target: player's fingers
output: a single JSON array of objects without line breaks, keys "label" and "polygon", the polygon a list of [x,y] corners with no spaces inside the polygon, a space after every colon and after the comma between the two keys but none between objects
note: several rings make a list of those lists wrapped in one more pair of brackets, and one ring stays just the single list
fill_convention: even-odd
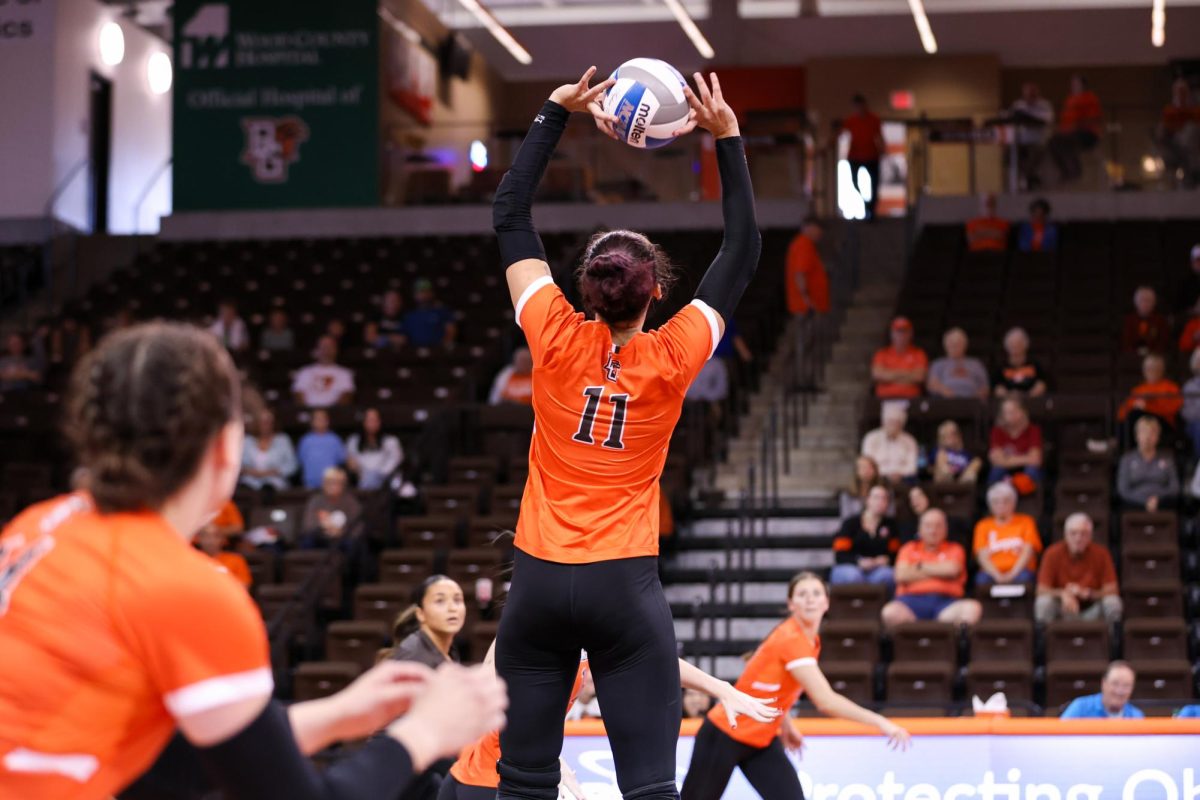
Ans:
[{"label": "player's fingers", "polygon": [[719,102],[723,102],[723,95],[716,72],[712,72],[710,75],[712,86],[712,93],[714,98]]},{"label": "player's fingers", "polygon": [[685,98],[689,105],[693,114],[698,110],[702,108],[701,102],[691,88],[685,85],[683,89],[685,96]]},{"label": "player's fingers", "polygon": [[687,122],[680,128],[672,132],[672,137],[677,137],[685,135],[695,129],[697,125],[696,121],[693,119]]},{"label": "player's fingers", "polygon": [[582,76],[578,84],[579,86],[583,87],[587,86],[591,78],[596,73],[597,69],[594,65],[588,68]]},{"label": "player's fingers", "polygon": [[615,84],[615,80],[609,78],[588,90],[584,96],[585,100],[590,101],[596,100]]},{"label": "player's fingers", "polygon": [[695,72],[693,76],[696,82],[698,95],[705,106],[711,102],[712,96],[708,86],[700,72]]}]

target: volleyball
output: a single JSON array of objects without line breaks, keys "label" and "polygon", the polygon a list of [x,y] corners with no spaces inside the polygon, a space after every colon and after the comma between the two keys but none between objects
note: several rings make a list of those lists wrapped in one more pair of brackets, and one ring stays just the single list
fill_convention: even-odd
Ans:
[{"label": "volleyball", "polygon": [[604,110],[618,118],[614,128],[622,141],[635,148],[652,149],[664,146],[674,141],[673,133],[685,123],[690,111],[683,90],[686,83],[681,73],[665,61],[652,58],[635,58],[621,64],[610,76],[615,82],[605,95]]}]

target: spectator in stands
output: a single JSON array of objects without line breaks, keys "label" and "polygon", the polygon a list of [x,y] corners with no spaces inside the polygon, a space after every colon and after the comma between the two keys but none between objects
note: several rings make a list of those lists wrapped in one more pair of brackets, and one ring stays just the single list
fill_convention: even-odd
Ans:
[{"label": "spectator in stands", "polygon": [[[841,121],[841,128],[849,134],[850,140],[847,154],[853,186],[863,199],[865,207],[865,219],[874,220],[879,186],[880,161],[886,151],[881,120],[869,110],[865,96],[856,93],[851,99],[853,112]],[[869,187],[860,186],[860,170],[865,170],[869,181]]]},{"label": "spectator in stands", "polygon": [[1007,332],[1003,342],[1006,355],[1004,363],[998,368],[993,378],[994,394],[998,397],[1006,397],[1013,394],[1034,397],[1046,394],[1047,388],[1044,372],[1038,363],[1029,359],[1028,352],[1030,341],[1027,333],[1022,328],[1014,327]]},{"label": "spectator in stands", "polygon": [[219,302],[216,319],[208,329],[228,350],[235,353],[243,351],[249,347],[250,342],[248,330],[245,322],[238,314],[236,303],[231,299],[225,299]]},{"label": "spectator in stands", "polygon": [[354,372],[337,364],[338,346],[335,338],[327,334],[320,337],[315,352],[316,362],[305,367],[296,373],[292,387],[297,403],[310,408],[327,408],[334,405],[350,403],[355,389]]},{"label": "spectator in stands", "polygon": [[1035,616],[1038,622],[1045,624],[1059,619],[1074,620],[1104,620],[1112,624],[1120,622],[1123,610],[1114,563],[1107,548],[1093,541],[1093,522],[1085,513],[1075,512],[1065,520],[1063,540],[1050,545],[1045,551],[1038,574]]},{"label": "spectator in stands", "polygon": [[1153,415],[1170,431],[1174,431],[1179,413],[1183,405],[1182,393],[1177,383],[1165,377],[1165,363],[1162,355],[1150,354],[1143,359],[1143,383],[1135,386],[1118,410],[1118,418],[1128,428],[1144,415]]},{"label": "spectator in stands", "polygon": [[1192,446],[1192,453],[1200,456],[1200,349],[1192,351],[1189,361],[1192,376],[1182,387],[1183,403],[1181,414],[1186,431]]},{"label": "spectator in stands", "polygon": [[1007,251],[1010,223],[996,214],[996,195],[988,192],[982,198],[982,214],[967,221],[965,229],[968,251],[973,252],[1002,252]]},{"label": "spectator in stands", "polygon": [[298,451],[299,460],[302,470],[302,483],[305,488],[314,489],[321,487],[326,471],[343,463],[347,457],[342,439],[330,429],[329,413],[323,409],[314,409],[311,414],[311,430],[300,439]]},{"label": "spectator in stands", "polygon": [[840,516],[843,518],[859,514],[865,506],[866,500],[872,488],[876,486],[886,485],[877,463],[872,457],[865,455],[859,455],[855,461],[855,474],[848,490],[843,490],[839,496]]},{"label": "spectator in stands", "polygon": [[382,341],[392,348],[401,348],[405,342],[405,335],[402,294],[399,290],[391,289],[383,294],[381,302],[381,313],[378,323],[378,333]]},{"label": "spectator in stands", "polygon": [[886,515],[892,499],[890,490],[883,486],[876,486],[869,493],[865,507],[861,514],[844,519],[833,541],[835,562],[830,574],[830,584],[865,583],[880,584],[887,587],[890,594],[893,584],[893,560],[900,544],[894,521]]},{"label": "spectator in stands", "polygon": [[1021,223],[1017,232],[1017,247],[1021,253],[1054,252],[1058,250],[1058,226],[1049,220],[1052,208],[1044,198],[1036,198],[1028,205],[1029,219]]},{"label": "spectator in stands", "polygon": [[1089,89],[1083,75],[1076,74],[1071,77],[1070,90],[1059,119],[1058,131],[1051,137],[1048,145],[1051,156],[1057,168],[1062,182],[1074,181],[1082,176],[1081,154],[1094,149],[1099,142],[1103,124],[1103,113],[1097,95]]},{"label": "spectator in stands", "polygon": [[1178,718],[1193,719],[1200,718],[1200,704],[1188,704],[1179,709],[1174,715],[1174,718]]},{"label": "spectator in stands", "polygon": [[403,321],[405,341],[415,347],[450,346],[454,344],[457,334],[457,326],[452,312],[436,300],[432,282],[427,279],[418,279],[414,285],[414,295],[416,307],[404,314]]},{"label": "spectator in stands", "polygon": [[4,356],[0,358],[0,392],[19,392],[36,388],[42,383],[42,366],[34,356],[29,354],[25,338],[22,334],[15,332],[9,334],[6,340],[6,351]]},{"label": "spectator in stands", "polygon": [[1134,427],[1136,443],[1136,449],[1125,453],[1121,458],[1118,466],[1117,493],[1124,507],[1133,510],[1155,511],[1175,508],[1179,502],[1180,485],[1178,473],[1173,455],[1159,450],[1161,427],[1158,419],[1150,415],[1144,415],[1138,419]]},{"label": "spectator in stands", "polygon": [[800,232],[791,240],[786,259],[786,280],[785,295],[789,313],[805,315],[811,313],[823,314],[829,312],[830,302],[827,272],[817,248],[823,234],[823,228],[816,216],[805,217]]},{"label": "spectator in stands", "polygon": [[1041,96],[1038,85],[1027,81],[1022,87],[1021,97],[1016,100],[1011,107],[1012,116],[1017,122],[1016,132],[1019,181],[1018,188],[1023,191],[1035,191],[1041,184],[1040,167],[1045,154],[1046,143],[1050,135],[1055,113],[1050,102]]},{"label": "spectator in stands", "polygon": [[1178,287],[1176,300],[1178,310],[1195,309],[1200,303],[1200,243],[1195,243],[1190,250],[1190,269],[1187,273],[1182,286]]},{"label": "spectator in stands", "polygon": [[362,429],[349,437],[346,443],[346,468],[357,477],[357,488],[361,490],[375,490],[381,488],[389,478],[402,464],[405,453],[397,436],[383,434],[381,413],[375,408],[367,408],[363,415]]},{"label": "spectator in stands", "polygon": [[1181,77],[1175,80],[1172,86],[1172,101],[1164,108],[1160,125],[1156,135],[1157,143],[1162,154],[1166,176],[1186,188],[1194,188],[1200,181],[1200,106],[1193,100],[1190,88],[1185,78]]},{"label": "spectator in stands", "polygon": [[393,641],[398,643],[389,654],[389,658],[400,661],[414,661],[434,669],[445,663],[460,660],[454,642],[466,622],[466,607],[461,586],[449,577],[439,574],[428,577],[414,589],[411,605],[397,617],[393,630]]},{"label": "spectator in stands", "polygon": [[265,487],[281,490],[286,488],[299,466],[294,448],[288,436],[275,430],[275,415],[270,409],[262,408],[257,415],[255,435],[246,437],[243,448],[241,474],[239,480],[242,485],[255,490],[261,490]]},{"label": "spectator in stands", "polygon": [[253,580],[248,564],[243,556],[227,549],[228,537],[218,529],[214,523],[210,523],[198,531],[195,540],[196,547],[215,561],[221,570],[229,574],[249,590],[252,586]]},{"label": "spectator in stands", "polygon": [[684,688],[682,699],[682,715],[684,719],[696,719],[703,718],[712,707],[712,697],[696,689]]},{"label": "spectator in stands", "polygon": [[362,507],[353,492],[347,491],[348,479],[346,472],[338,467],[328,467],[323,473],[319,491],[310,497],[305,507],[298,546],[303,549],[320,549],[334,547],[345,553],[353,548],[362,531]]},{"label": "spectator in stands", "polygon": [[274,352],[291,351],[295,345],[294,333],[290,327],[287,315],[283,309],[275,308],[270,312],[267,325],[260,334],[259,345],[261,349]]},{"label": "spectator in stands", "polygon": [[932,462],[932,476],[935,483],[944,483],[957,482],[973,484],[977,482],[979,473],[982,467],[982,459],[972,454],[966,449],[961,430],[954,420],[946,420],[939,425],[937,446],[934,451]]},{"label": "spectator in stands", "polygon": [[1017,491],[1008,483],[996,483],[987,491],[987,502],[991,515],[979,521],[975,527],[973,549],[980,570],[976,577],[978,585],[1025,583],[1031,583],[1035,580],[1038,554],[1042,551],[1042,542],[1034,519],[1028,515],[1016,512]]},{"label": "spectator in stands", "polygon": [[717,426],[723,417],[724,404],[729,394],[729,385],[728,368],[724,361],[712,357],[704,364],[699,373],[688,388],[685,397],[686,403],[703,404],[709,425]]},{"label": "spectator in stands", "polygon": [[69,367],[74,365],[81,357],[91,350],[92,344],[91,329],[86,325],[81,323],[75,316],[67,314],[50,330],[49,357],[51,363]]},{"label": "spectator in stands", "polygon": [[907,419],[906,406],[901,402],[883,403],[881,411],[881,427],[868,432],[863,439],[861,453],[873,459],[883,477],[894,485],[916,479],[918,465],[918,446],[915,438],[904,430]]},{"label": "spectator in stands", "polygon": [[340,319],[334,318],[327,321],[323,336],[331,337],[339,349],[345,346],[347,342],[346,332],[347,334],[346,324]]},{"label": "spectator in stands", "polygon": [[[902,544],[917,539],[919,521],[926,511],[934,507],[925,489],[919,485],[909,487],[906,498],[910,514],[898,517],[896,525]],[[959,544],[965,554],[971,544],[972,533],[968,521],[956,516],[947,515],[948,540]],[[972,565],[968,563],[968,573]]]},{"label": "spectator in stands", "polygon": [[210,523],[219,535],[224,537],[228,540],[234,537],[239,536],[245,532],[245,521],[237,505],[230,498],[222,507]]},{"label": "spectator in stands", "polygon": [[[489,396],[489,405],[496,405],[510,403],[529,406],[532,402],[533,361],[529,348],[521,347],[514,351],[510,364],[499,371],[494,379]],[[724,376],[724,363],[719,363],[722,369],[722,376]],[[714,359],[708,363],[713,363]]]},{"label": "spectator in stands", "polygon": [[568,711],[566,718],[569,721],[576,721],[591,718],[598,718],[602,717],[591,669],[586,669],[584,674],[579,693],[575,702]]},{"label": "spectator in stands", "polygon": [[928,368],[928,359],[923,350],[912,345],[913,326],[907,318],[900,316],[894,318],[890,326],[890,346],[877,350],[872,361],[872,378],[875,383],[875,395],[880,399],[901,398],[912,399],[921,395]]},{"label": "spectator in stands", "polygon": [[1180,353],[1191,354],[1200,346],[1200,299],[1189,310],[1189,317],[1179,337],[1178,346]]},{"label": "spectator in stands", "polygon": [[1027,410],[1018,397],[1006,397],[1001,404],[997,421],[990,433],[988,458],[991,464],[988,479],[989,484],[1009,480],[1021,494],[1031,493],[1042,480],[1043,450],[1043,438],[1040,426],[1031,423]]},{"label": "spectator in stands", "polygon": [[931,396],[950,398],[974,398],[986,400],[990,392],[987,370],[980,360],[966,355],[969,343],[967,335],[960,327],[948,329],[943,338],[944,356],[933,361],[928,370],[927,389]]},{"label": "spectator in stands", "polygon": [[939,509],[928,509],[919,518],[918,538],[903,545],[897,555],[895,572],[896,598],[884,606],[881,613],[883,624],[889,628],[920,620],[932,620],[970,626],[978,622],[982,613],[981,605],[975,599],[964,599],[966,576],[966,555],[961,545],[947,541],[948,528],[946,515]]},{"label": "spectator in stands", "polygon": [[1136,674],[1132,666],[1126,661],[1118,660],[1110,663],[1102,677],[1101,693],[1074,698],[1061,715],[1061,719],[1099,719],[1114,718],[1141,719],[1145,717],[1141,710],[1129,703],[1135,686]]},{"label": "spectator in stands", "polygon": [[1151,353],[1165,354],[1170,346],[1170,327],[1164,315],[1157,311],[1157,294],[1151,286],[1139,286],[1134,293],[1134,311],[1125,316],[1122,334],[1122,349],[1126,352],[1135,352],[1142,356]]}]

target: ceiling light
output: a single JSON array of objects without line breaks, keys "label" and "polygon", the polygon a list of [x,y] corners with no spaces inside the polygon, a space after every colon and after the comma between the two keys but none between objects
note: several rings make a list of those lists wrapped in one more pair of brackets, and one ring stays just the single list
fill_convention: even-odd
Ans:
[{"label": "ceiling light", "polygon": [[663,0],[686,34],[703,58],[708,59],[714,58],[715,52],[711,45],[696,25],[686,9],[679,0]]},{"label": "ceiling light", "polygon": [[935,54],[937,50],[937,43],[931,28],[922,0],[908,0],[909,5],[920,36],[923,48],[929,54]]},{"label": "ceiling light", "polygon": [[170,90],[173,82],[173,69],[170,57],[165,52],[157,51],[150,56],[147,65],[147,76],[149,85],[152,92],[157,95],[162,95]]},{"label": "ceiling light", "polygon": [[1151,38],[1153,46],[1158,47],[1163,47],[1165,43],[1165,0],[1154,0],[1152,10],[1152,33]]},{"label": "ceiling light", "polygon": [[489,10],[476,0],[459,0],[460,4],[473,14],[476,18],[507,51],[521,64],[526,65],[532,63],[532,55],[521,45],[516,40],[507,29],[502,26]]},{"label": "ceiling light", "polygon": [[119,65],[124,59],[125,45],[123,31],[119,23],[112,21],[108,21],[102,27],[99,34],[99,49],[102,62],[110,67]]}]

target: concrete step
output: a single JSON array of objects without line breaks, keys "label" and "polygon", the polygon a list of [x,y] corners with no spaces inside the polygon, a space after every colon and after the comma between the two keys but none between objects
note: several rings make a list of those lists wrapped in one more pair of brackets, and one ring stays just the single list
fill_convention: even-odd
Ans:
[{"label": "concrete step", "polygon": [[[786,584],[773,583],[744,583],[740,599],[745,602],[756,603],[787,603]],[[664,592],[669,603],[710,602],[710,588],[707,584],[695,583],[682,583],[665,586]],[[719,583],[713,588],[712,601],[720,603],[727,602],[729,598],[738,599],[738,591],[731,591],[732,587],[725,583]]]},{"label": "concrete step", "polygon": [[[761,640],[770,634],[779,623],[779,619],[768,618],[764,619],[735,617],[730,620],[728,638],[735,640]],[[689,642],[698,638],[703,639],[707,637],[709,627],[707,621],[701,628],[698,636],[696,622],[690,619],[674,621],[676,639],[681,642]],[[725,621],[721,620],[718,626],[721,637],[726,637]],[[784,609],[781,604],[781,618]]]},{"label": "concrete step", "polygon": [[[775,536],[807,536],[820,537],[832,535],[840,528],[840,520],[836,517],[768,517],[765,522],[765,533],[768,537]],[[724,519],[701,519],[691,524],[688,535],[698,538],[723,538],[730,535],[732,525],[736,525],[736,520]]]},{"label": "concrete step", "polygon": [[[834,557],[831,550],[771,549],[768,554],[760,552],[757,558],[759,564],[778,569],[823,569],[832,565]],[[680,569],[708,569],[714,562],[719,566],[725,563],[725,553],[723,549],[690,550],[679,553],[672,559],[671,566]]]}]

